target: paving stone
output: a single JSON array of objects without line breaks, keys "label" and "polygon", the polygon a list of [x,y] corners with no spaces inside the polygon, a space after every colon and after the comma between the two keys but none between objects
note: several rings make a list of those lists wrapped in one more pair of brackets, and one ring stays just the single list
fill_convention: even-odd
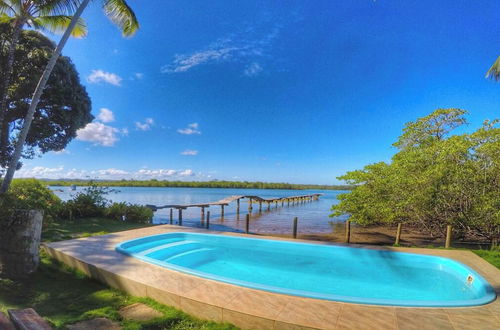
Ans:
[{"label": "paving stone", "polygon": [[5,330],[15,330],[15,328],[14,326],[6,315],[2,312],[0,312],[0,329]]},{"label": "paving stone", "polygon": [[141,303],[136,303],[131,305],[130,305],[123,308],[119,311],[120,315],[125,319],[129,319],[139,321],[146,321],[163,316],[162,313],[146,305]]},{"label": "paving stone", "polygon": [[52,330],[52,328],[47,321],[46,321],[37,314],[35,310],[31,308],[19,310],[8,310],[8,313],[12,322],[16,327],[17,329],[22,330]]},{"label": "paving stone", "polygon": [[122,330],[121,326],[117,323],[110,320],[106,318],[97,318],[95,319],[83,321],[67,326],[67,329],[72,330]]}]

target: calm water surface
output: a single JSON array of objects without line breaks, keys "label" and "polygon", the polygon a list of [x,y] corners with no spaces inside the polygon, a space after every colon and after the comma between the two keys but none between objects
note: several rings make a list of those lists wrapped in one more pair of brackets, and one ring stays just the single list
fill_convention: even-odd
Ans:
[{"label": "calm water surface", "polygon": [[[233,195],[254,195],[266,198],[303,195],[315,193],[323,193],[319,200],[291,206],[285,203],[284,207],[272,205],[270,211],[267,210],[267,204],[263,204],[261,214],[259,212],[257,203],[253,204],[253,212],[251,213],[250,228],[252,232],[264,233],[287,234],[292,233],[292,223],[295,216],[299,218],[298,226],[299,233],[327,233],[332,231],[331,221],[337,222],[346,220],[343,218],[329,218],[331,205],[338,203],[337,195],[347,191],[315,190],[281,190],[259,189],[182,188],[136,187],[116,187],[117,192],[110,194],[107,198],[115,202],[125,202],[139,204],[150,204],[159,206],[169,204],[192,204],[218,201]],[[236,201],[225,207],[224,219],[221,219],[221,206],[212,206],[204,211],[210,211],[210,228],[214,230],[231,231],[245,231],[245,216],[248,211],[248,200],[243,198],[240,202],[240,215],[236,214]],[[189,208],[183,211],[183,226],[201,227],[200,214],[200,208]],[[71,191],[69,187],[52,187],[56,194],[64,200],[70,199],[77,193],[82,191],[83,187],[77,187],[77,191]],[[169,209],[162,209],[155,212],[153,223],[169,223]],[[178,212],[174,209],[174,225],[178,220]]]}]

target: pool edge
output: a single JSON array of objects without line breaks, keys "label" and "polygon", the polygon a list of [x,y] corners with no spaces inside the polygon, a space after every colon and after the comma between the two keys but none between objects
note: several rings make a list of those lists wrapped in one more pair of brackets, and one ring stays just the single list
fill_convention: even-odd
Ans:
[{"label": "pool edge", "polygon": [[[144,266],[144,262],[122,255],[114,250],[114,246],[122,241],[143,236],[178,231],[221,234],[248,237],[248,236],[231,233],[209,232],[202,230],[195,230],[176,226],[163,225],[100,236],[45,244],[44,248],[50,255],[100,281],[136,296],[150,297],[162,303],[179,308],[195,316],[205,319],[229,322],[246,329],[251,324],[258,324],[260,328],[279,328],[288,324],[316,328],[332,328],[332,322],[341,322],[350,315],[345,311],[361,309],[363,314],[369,315],[369,310],[391,311],[386,313],[388,320],[393,323],[399,320],[396,316],[399,310],[410,311],[415,310],[425,315],[430,310],[440,310],[449,315],[451,310],[471,310],[490,311],[493,321],[500,313],[500,304],[498,297],[500,283],[491,280],[483,273],[494,272],[491,276],[499,278],[500,271],[479,257],[467,251],[444,251],[424,249],[392,248],[383,248],[383,250],[393,250],[421,254],[442,255],[465,264],[479,273],[494,287],[498,299],[486,305],[474,307],[456,307],[450,308],[377,306],[332,302],[315,299],[289,296],[284,294],[266,292],[228,284],[184,274],[171,274],[177,272],[153,265]],[[179,288],[174,289],[152,283],[151,279],[147,279],[131,271],[131,267],[139,270],[146,268],[156,276],[179,277]],[[302,317],[308,313],[309,308],[315,313],[319,310],[324,311],[325,318]],[[227,293],[227,302],[218,297],[210,297],[210,293],[216,295],[219,290],[213,288],[222,288],[223,295]],[[315,242],[259,236],[260,239],[269,239],[311,243]],[[110,258],[125,261],[127,267],[121,267],[109,262]],[[469,254],[467,258],[472,264],[457,259],[453,256]],[[188,287],[193,281],[204,283],[192,287]],[[302,307],[295,313],[286,313],[291,309],[297,308]],[[381,249],[369,245],[367,248]],[[269,306],[277,307],[272,311]],[[238,292],[233,294],[235,287]],[[455,318],[450,317],[451,322]]]}]

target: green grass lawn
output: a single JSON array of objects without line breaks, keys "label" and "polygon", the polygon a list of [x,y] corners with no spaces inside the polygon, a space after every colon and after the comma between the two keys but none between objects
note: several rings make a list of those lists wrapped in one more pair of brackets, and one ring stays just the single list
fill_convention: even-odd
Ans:
[{"label": "green grass lawn", "polygon": [[[112,289],[87,277],[82,273],[75,271],[51,258],[42,252],[40,266],[37,272],[27,280],[21,281],[13,281],[0,278],[0,310],[5,312],[9,309],[27,308],[32,307],[57,329],[63,329],[67,325],[81,320],[104,317],[120,322],[124,329],[237,329],[231,325],[199,320],[171,307],[160,304],[148,298],[139,298],[130,296],[118,290]],[[43,240],[52,241],[102,234],[148,226],[144,224],[127,223],[105,219],[87,219],[79,221],[62,223],[52,223],[43,229]],[[122,320],[117,310],[136,302],[141,302],[161,312],[164,316],[147,322]]]},{"label": "green grass lawn", "polygon": [[487,261],[493,265],[500,269],[500,249],[497,249],[493,250],[470,250]]},{"label": "green grass lawn", "polygon": [[66,240],[81,237],[85,237],[97,235],[102,235],[114,232],[134,229],[152,226],[149,224],[144,224],[129,222],[118,221],[104,218],[88,218],[73,221],[57,222],[53,222],[46,225],[43,229],[42,236],[42,240],[48,242]]}]

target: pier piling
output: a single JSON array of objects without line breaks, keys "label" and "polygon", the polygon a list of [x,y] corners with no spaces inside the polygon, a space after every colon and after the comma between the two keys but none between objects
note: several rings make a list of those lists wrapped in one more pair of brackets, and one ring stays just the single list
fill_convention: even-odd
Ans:
[{"label": "pier piling", "polygon": [[250,214],[246,214],[245,232],[247,234],[249,234],[249,226]]},{"label": "pier piling", "polygon": [[293,224],[293,238],[296,239],[297,237],[297,231],[298,217],[294,217]]}]

